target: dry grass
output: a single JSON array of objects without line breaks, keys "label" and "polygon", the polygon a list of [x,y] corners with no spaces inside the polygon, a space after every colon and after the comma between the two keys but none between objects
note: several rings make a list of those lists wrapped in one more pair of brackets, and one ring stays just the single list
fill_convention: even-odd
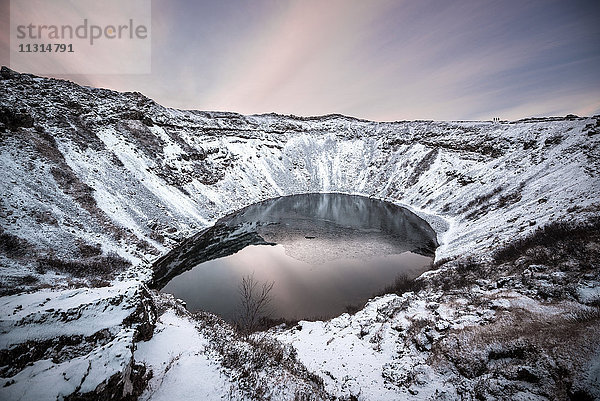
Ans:
[{"label": "dry grass", "polygon": [[394,294],[401,295],[406,292],[411,292],[409,291],[417,292],[423,288],[423,282],[412,279],[409,279],[405,274],[401,274],[396,277],[393,283],[387,286],[381,291],[373,296],[379,296],[387,294]]},{"label": "dry grass", "polygon": [[0,227],[0,253],[4,254],[10,258],[22,258],[26,257],[31,254],[35,248],[31,243],[24,239],[6,232]]},{"label": "dry grass", "polygon": [[[103,256],[96,256],[91,258],[67,260],[51,256],[43,258],[38,261],[38,272],[43,273],[49,270],[57,272],[66,273],[78,278],[101,278],[105,280],[112,278],[118,273],[123,271],[131,266],[132,263],[113,252]],[[99,286],[103,286],[103,281],[97,283]]]},{"label": "dry grass", "polygon": [[437,268],[445,266],[444,270],[423,280],[419,280],[422,286],[432,288],[440,288],[447,291],[463,289],[472,285],[482,278],[489,278],[488,274],[489,266],[471,257],[461,258],[463,259],[449,260],[441,260],[432,267]]},{"label": "dry grass", "polygon": [[551,399],[571,399],[576,394],[586,399],[585,391],[578,387],[577,383],[588,361],[600,348],[600,339],[597,335],[600,330],[600,310],[587,308],[575,310],[569,314],[569,305],[555,305],[564,309],[566,313],[553,315],[538,313],[518,308],[511,308],[498,312],[495,321],[489,325],[469,327],[452,333],[432,348],[431,362],[436,365],[451,363],[461,375],[475,384],[476,396],[485,399],[493,395],[490,391],[490,381],[494,381],[494,386],[503,386],[502,395],[507,396],[524,388]]},{"label": "dry grass", "polygon": [[538,229],[528,236],[516,240],[496,250],[493,256],[494,260],[497,264],[514,262],[524,256],[529,264],[556,264],[567,259],[572,259],[576,260],[580,268],[591,269],[600,259],[600,251],[595,247],[586,246],[588,242],[600,243],[600,218],[597,217],[585,223],[554,222]]}]

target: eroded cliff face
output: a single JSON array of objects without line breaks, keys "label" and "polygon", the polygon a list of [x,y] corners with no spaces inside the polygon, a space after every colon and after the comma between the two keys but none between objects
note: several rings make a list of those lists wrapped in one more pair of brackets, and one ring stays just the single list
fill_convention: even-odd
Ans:
[{"label": "eroded cliff face", "polygon": [[[369,309],[311,330],[316,338],[294,335],[292,330],[277,336],[291,345],[302,363],[323,377],[320,390],[339,396],[362,395],[366,399],[378,399],[378,384],[401,396],[424,380],[434,384],[421,393],[433,397],[436,380],[467,377],[467,381],[444,388],[450,397],[464,391],[484,374],[495,371],[498,358],[486,359],[479,371],[466,373],[457,368],[466,364],[462,357],[432,351],[452,348],[450,342],[468,341],[467,327],[479,327],[495,321],[499,332],[502,315],[493,302],[478,315],[476,303],[491,297],[501,299],[503,311],[518,308],[543,315],[541,288],[572,286],[573,294],[550,295],[562,312],[586,313],[598,295],[597,259],[571,274],[565,266],[582,263],[582,257],[541,264],[493,259],[495,249],[554,221],[588,221],[600,213],[599,117],[535,119],[504,123],[423,121],[378,123],[337,116],[306,118],[276,115],[244,116],[232,113],[184,111],[165,108],[138,93],[121,93],[16,73],[3,68],[0,83],[0,165],[2,169],[0,216],[0,254],[3,312],[0,320],[3,340],[15,334],[18,313],[37,317],[35,308],[26,310],[30,297],[57,298],[74,287],[129,288],[116,304],[119,311],[128,310],[134,293],[151,279],[150,264],[174,246],[234,210],[275,196],[312,192],[338,192],[370,196],[405,205],[429,222],[438,234],[437,260],[457,259],[428,274],[429,286],[415,295],[393,296],[377,300],[378,310],[396,310],[363,318]],[[321,344],[327,359],[342,351],[325,337],[355,338],[362,347],[371,347],[374,362],[390,357],[395,366],[372,362],[368,376],[351,367],[356,360],[345,360],[337,373],[329,370],[304,343]],[[435,287],[436,274],[471,274],[462,261],[470,255],[484,266],[455,293],[452,285]],[[425,380],[400,378],[399,373],[407,370],[403,357],[432,367],[430,358],[443,354],[445,373],[427,371]],[[55,369],[44,354],[35,354],[28,365],[5,374],[7,381],[15,381],[5,389],[19,389],[19,375],[30,380],[36,369]],[[99,330],[110,329],[109,340],[135,348],[133,334],[116,334],[131,329],[123,316]],[[158,377],[167,380],[169,370],[147,355],[143,362],[156,371],[150,385],[158,399]],[[419,313],[408,315],[422,302],[427,312],[425,299],[432,299],[452,312],[424,314],[418,328]],[[402,358],[398,349],[371,346],[374,333],[396,343],[400,334],[407,345]],[[542,386],[516,366],[511,382],[527,376],[533,384],[525,390]],[[94,345],[72,354],[69,360],[91,357]],[[4,346],[5,353],[32,340],[24,337]],[[297,382],[288,389],[316,389],[310,381]],[[178,318],[167,314],[158,324],[167,327]],[[220,347],[213,360],[222,362],[227,353]],[[84,393],[76,384],[62,395]],[[197,344],[209,338],[224,338],[201,332]],[[582,239],[594,256],[595,241]],[[584,325],[591,331],[598,319],[589,318]],[[350,372],[353,380],[344,385],[344,368]],[[376,385],[369,387],[364,380],[377,376]],[[260,384],[269,387],[268,374],[262,375]],[[195,360],[183,351],[182,364]],[[243,376],[235,365],[227,374]],[[590,344],[584,333],[577,344]],[[72,332],[84,339],[94,333]],[[398,302],[407,302],[406,307],[391,308]],[[340,327],[352,327],[342,336]],[[504,345],[519,338],[499,341]]]}]

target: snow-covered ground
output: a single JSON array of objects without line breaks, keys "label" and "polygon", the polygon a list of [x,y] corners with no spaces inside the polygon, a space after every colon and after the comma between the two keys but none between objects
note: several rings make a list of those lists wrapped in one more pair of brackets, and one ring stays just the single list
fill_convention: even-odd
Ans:
[{"label": "snow-covered ground", "polygon": [[[1,301],[0,334],[0,346],[7,354],[3,355],[4,363],[8,362],[8,370],[4,376],[10,377],[0,389],[0,398],[7,400],[16,399],[61,399],[75,393],[101,392],[108,384],[106,379],[111,378],[119,383],[111,383],[110,386],[122,386],[126,392],[131,385],[129,376],[134,367],[133,342],[138,324],[147,324],[148,316],[138,316],[140,306],[144,307],[143,299],[143,284],[132,281],[124,281],[104,288],[83,288],[58,291],[49,289],[26,294],[3,297]],[[25,355],[36,355],[29,361]]]},{"label": "snow-covered ground", "polygon": [[[542,119],[511,122],[371,122],[340,116],[305,118],[275,115],[245,116],[232,113],[185,111],[165,108],[140,95],[78,86],[69,82],[14,74],[3,68],[0,84],[0,167],[2,171],[0,282],[3,290],[0,340],[1,376],[8,386],[0,387],[0,399],[59,399],[69,394],[108,391],[142,395],[140,399],[195,398],[206,392],[208,399],[250,397],[257,388],[271,388],[273,399],[289,399],[314,389],[314,398],[351,397],[367,400],[418,398],[423,399],[474,397],[483,376],[462,371],[463,357],[450,354],[452,340],[467,352],[497,354],[473,340],[485,335],[479,330],[525,313],[528,319],[571,322],[570,314],[590,313],[598,293],[598,272],[577,284],[578,300],[555,300],[555,310],[524,289],[517,292],[483,282],[461,295],[442,290],[384,296],[373,301],[354,316],[344,315],[327,322],[302,322],[293,329],[271,331],[287,351],[293,347],[293,361],[322,378],[322,388],[300,367],[282,368],[285,358],[260,371],[255,381],[243,381],[239,365],[224,366],[227,354],[219,344],[224,324],[211,328],[166,301],[155,322],[151,306],[160,296],[151,296],[143,284],[149,280],[151,263],[185,238],[230,212],[267,198],[306,192],[338,192],[371,196],[407,206],[430,223],[438,234],[437,260],[472,256],[485,261],[495,248],[554,221],[584,221],[600,213],[599,117]],[[552,399],[552,395],[539,390],[546,375],[529,371],[543,368],[507,363],[504,358],[477,361],[489,371],[487,397],[503,398],[494,392],[520,380],[526,384],[510,388],[514,396],[523,399]],[[71,259],[93,267],[109,254],[126,258],[132,264],[115,275],[105,274],[92,282],[90,275],[74,274]],[[598,347],[576,366],[590,366],[564,393],[581,387],[598,391]],[[515,370],[514,380],[494,376],[503,362]],[[596,344],[580,336],[571,344],[574,348]],[[63,260],[47,266],[40,269],[40,259]],[[596,327],[586,319],[578,334]],[[43,350],[31,347],[31,342],[44,341]],[[280,389],[273,380],[285,377]],[[500,346],[519,341],[506,338]],[[19,354],[27,363],[14,362]]]}]

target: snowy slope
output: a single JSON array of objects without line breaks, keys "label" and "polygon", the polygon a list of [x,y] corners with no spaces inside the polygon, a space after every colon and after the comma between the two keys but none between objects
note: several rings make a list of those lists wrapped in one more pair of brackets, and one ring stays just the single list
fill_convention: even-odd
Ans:
[{"label": "snowy slope", "polygon": [[[131,345],[138,343],[136,359],[156,372],[142,399],[159,399],[174,390],[195,394],[179,385],[176,375],[160,367],[181,353],[174,370],[204,373],[215,379],[198,385],[198,391],[231,391],[243,398],[250,393],[228,388],[220,367],[223,358],[203,353],[209,334],[197,334],[188,317],[176,317],[168,306],[157,323],[151,345],[134,340],[127,318],[131,306],[151,299],[134,289],[150,279],[150,263],[184,239],[231,211],[270,197],[309,192],[341,192],[376,197],[407,206],[427,220],[438,233],[436,260],[473,255],[484,260],[496,246],[529,233],[553,220],[582,221],[600,212],[599,117],[534,119],[514,122],[370,122],[337,115],[309,118],[276,115],[244,116],[233,113],[186,111],[165,108],[138,93],[121,93],[16,73],[3,68],[0,83],[0,120],[1,215],[0,281],[4,295],[0,342],[5,350],[33,339],[65,335],[85,337],[108,328],[111,334],[104,347],[125,343],[130,351],[121,354],[133,367]],[[468,307],[473,299],[506,298],[501,289],[486,287],[465,301],[446,294],[437,294],[441,315],[435,315],[424,305],[432,293],[404,297],[409,312],[379,313],[401,302],[395,295],[378,299],[354,316],[343,316],[330,322],[301,323],[301,329],[273,333],[279,340],[296,348],[299,362],[323,378],[326,391],[339,397],[360,395],[359,399],[402,399],[407,396],[435,397],[435,390],[444,390],[451,400],[472,383],[445,383],[461,376],[454,371],[444,375],[427,367],[435,355],[418,349],[413,342],[427,326],[437,342],[443,340],[450,321],[453,329],[487,324],[486,310],[474,317]],[[41,355],[33,357],[35,364],[5,378],[16,382],[1,390],[17,400],[32,380],[43,387],[48,369],[77,370],[96,354],[84,347],[62,363],[51,363]],[[95,266],[114,253],[132,262],[131,266],[97,278],[73,273],[70,263],[40,270],[40,261],[50,258]],[[41,310],[37,299],[63,300],[52,309],[78,309],[77,324],[60,325]],[[165,354],[160,334],[164,330],[187,339],[186,351],[176,346]],[[19,303],[28,320],[22,333],[11,314]],[[89,290],[84,297],[68,295],[74,286],[95,285],[112,285]],[[577,291],[596,295],[598,277],[591,277]],[[420,369],[429,387],[399,376]],[[407,333],[407,326],[420,313],[428,324]],[[71,386],[53,395],[84,392],[83,387]],[[523,308],[531,314],[538,313],[537,299]],[[103,309],[102,318],[89,304],[88,295]],[[85,381],[87,391],[97,389],[99,381]],[[564,303],[561,311],[588,307]],[[114,377],[111,372],[95,373],[94,363],[89,365],[96,376]]]},{"label": "snowy slope", "polygon": [[146,301],[148,294],[144,285],[134,281],[129,281],[102,288],[82,288],[58,291],[54,290],[43,290],[30,294],[22,294],[4,297],[1,301],[0,330],[0,347],[3,351],[2,360],[9,365],[4,365],[3,376],[10,377],[0,389],[0,398],[4,400],[21,399],[54,400],[61,399],[74,393],[87,393],[128,395],[132,393],[132,380],[135,374],[131,372],[137,369],[133,356],[134,340],[143,338],[142,332],[149,332],[154,319],[153,306]]}]

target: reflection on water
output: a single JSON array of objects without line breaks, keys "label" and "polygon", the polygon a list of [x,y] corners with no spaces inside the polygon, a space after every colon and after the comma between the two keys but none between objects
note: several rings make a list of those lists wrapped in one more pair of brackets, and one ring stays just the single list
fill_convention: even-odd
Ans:
[{"label": "reflection on water", "polygon": [[252,273],[258,282],[276,282],[272,291],[272,317],[295,319],[320,317],[327,318],[341,314],[348,305],[360,305],[394,281],[397,276],[416,277],[428,268],[437,244],[434,232],[427,223],[406,209],[384,202],[363,197],[337,194],[302,194],[274,199],[250,206],[226,217],[157,262],[154,269],[158,274],[157,283],[168,283],[161,289],[186,301],[190,310],[207,310],[233,320],[239,300],[238,287],[243,277]]},{"label": "reflection on water", "polygon": [[246,247],[234,255],[206,262],[176,277],[165,286],[162,290],[185,300],[190,310],[208,310],[228,319],[234,319],[238,300],[238,287],[243,276],[252,273],[258,282],[275,282],[272,292],[272,316],[289,319],[329,317],[341,314],[348,305],[361,305],[369,298],[393,282],[400,272],[413,279],[425,270],[429,265],[431,258],[408,252],[402,254],[372,258],[366,261],[359,259],[340,259],[317,265],[311,265],[286,255],[283,245],[260,245]]}]

